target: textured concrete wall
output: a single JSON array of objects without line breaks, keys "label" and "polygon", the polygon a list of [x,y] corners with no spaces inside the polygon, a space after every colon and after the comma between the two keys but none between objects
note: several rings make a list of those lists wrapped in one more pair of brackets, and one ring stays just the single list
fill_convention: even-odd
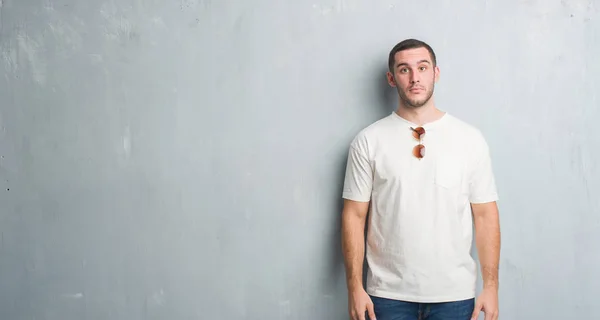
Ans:
[{"label": "textured concrete wall", "polygon": [[600,90],[599,1],[377,1],[355,0],[306,1],[112,0],[0,0],[0,319],[346,319],[346,295],[339,241],[340,192],[348,143],[359,129],[394,110],[396,101],[384,78],[388,50],[405,37],[423,38],[436,48],[442,73],[436,93],[438,106],[480,127],[489,139],[501,194],[503,241],[500,300],[503,319],[589,319],[598,307],[600,258],[600,132],[597,94]]}]

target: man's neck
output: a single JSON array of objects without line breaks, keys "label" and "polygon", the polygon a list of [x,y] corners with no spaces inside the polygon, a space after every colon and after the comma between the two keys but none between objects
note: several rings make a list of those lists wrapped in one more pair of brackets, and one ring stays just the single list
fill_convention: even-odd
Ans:
[{"label": "man's neck", "polygon": [[420,126],[437,120],[441,118],[444,114],[444,112],[438,109],[432,104],[427,104],[421,107],[417,108],[407,107],[402,104],[400,104],[396,111],[399,116],[407,120]]}]

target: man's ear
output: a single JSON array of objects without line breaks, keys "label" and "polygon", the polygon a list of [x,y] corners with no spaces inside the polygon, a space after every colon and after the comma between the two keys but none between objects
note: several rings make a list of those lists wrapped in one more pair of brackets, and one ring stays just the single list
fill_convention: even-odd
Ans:
[{"label": "man's ear", "polygon": [[396,87],[396,84],[395,79],[392,73],[388,71],[387,73],[386,71],[386,76],[388,83],[391,87]]}]

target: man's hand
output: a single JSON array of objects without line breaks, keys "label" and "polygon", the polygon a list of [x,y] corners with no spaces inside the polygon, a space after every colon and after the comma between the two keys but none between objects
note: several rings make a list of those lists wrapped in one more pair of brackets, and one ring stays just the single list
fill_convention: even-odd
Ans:
[{"label": "man's hand", "polygon": [[351,320],[366,320],[365,315],[368,311],[369,320],[376,320],[374,310],[374,306],[370,297],[365,290],[362,288],[349,291],[348,300],[349,312]]},{"label": "man's hand", "polygon": [[476,302],[474,311],[471,319],[476,320],[480,312],[483,311],[485,314],[485,320],[497,320],[499,315],[498,300],[498,292],[496,288],[484,288],[482,292],[478,298]]}]

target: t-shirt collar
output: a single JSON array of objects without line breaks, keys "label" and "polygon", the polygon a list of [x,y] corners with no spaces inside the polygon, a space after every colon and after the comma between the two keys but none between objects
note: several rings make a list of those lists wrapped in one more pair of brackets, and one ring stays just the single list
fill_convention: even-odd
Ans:
[{"label": "t-shirt collar", "polygon": [[397,111],[393,111],[391,116],[402,122],[406,125],[411,127],[414,128],[418,127],[422,127],[426,129],[432,128],[444,122],[449,116],[450,115],[446,112],[438,119],[431,122],[426,123],[422,125],[418,125],[402,117],[395,112]]}]

